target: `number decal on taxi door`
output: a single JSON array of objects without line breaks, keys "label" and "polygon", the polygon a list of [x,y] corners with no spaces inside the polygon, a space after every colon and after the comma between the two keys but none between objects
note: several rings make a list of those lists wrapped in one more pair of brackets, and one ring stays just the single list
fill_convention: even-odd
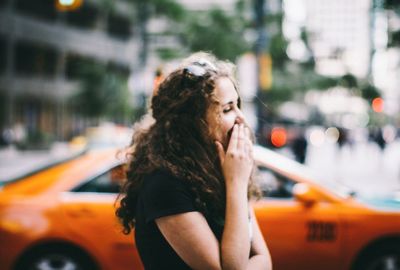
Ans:
[{"label": "number decal on taxi door", "polygon": [[307,223],[307,228],[308,232],[307,237],[307,241],[311,242],[320,241],[335,241],[337,236],[337,224],[333,222],[319,221],[311,221]]}]

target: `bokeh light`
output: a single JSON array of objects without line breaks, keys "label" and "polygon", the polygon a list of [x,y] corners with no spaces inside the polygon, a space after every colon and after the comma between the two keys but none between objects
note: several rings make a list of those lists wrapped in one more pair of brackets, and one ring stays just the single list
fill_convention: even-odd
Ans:
[{"label": "bokeh light", "polygon": [[310,134],[310,143],[315,146],[322,146],[325,140],[325,136],[324,131],[320,130],[312,130]]},{"label": "bokeh light", "polygon": [[326,129],[325,134],[327,142],[332,143],[336,143],[339,137],[339,130],[335,127],[330,127]]},{"label": "bokeh light", "polygon": [[379,113],[383,112],[384,104],[384,102],[382,98],[378,97],[378,98],[373,99],[372,104],[372,108],[375,112]]},{"label": "bokeh light", "polygon": [[287,140],[287,133],[285,129],[280,127],[276,127],[278,128],[273,128],[271,134],[271,142],[274,146],[278,148],[283,146],[286,144]]}]

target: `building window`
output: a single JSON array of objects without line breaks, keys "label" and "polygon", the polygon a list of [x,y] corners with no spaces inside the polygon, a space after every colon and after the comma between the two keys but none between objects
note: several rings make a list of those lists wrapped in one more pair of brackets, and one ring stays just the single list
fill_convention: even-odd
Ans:
[{"label": "building window", "polygon": [[26,75],[37,75],[41,76],[54,77],[56,69],[57,53],[53,48],[48,47],[32,43],[24,42],[17,42],[15,50],[15,66],[17,74]]},{"label": "building window", "polygon": [[4,36],[2,35],[0,35],[0,74],[4,73],[6,68],[6,54],[7,56],[6,49],[6,41]]},{"label": "building window", "polygon": [[95,7],[85,4],[82,7],[76,10],[67,12],[66,15],[66,24],[82,28],[86,28],[90,29],[95,28],[97,19],[98,19],[98,11]]},{"label": "building window", "polygon": [[96,65],[100,66],[100,63],[96,63],[94,59],[75,54],[69,54],[66,59],[66,77],[69,79],[79,79],[83,77],[86,73],[90,72],[91,67],[95,66]]},{"label": "building window", "polygon": [[6,4],[7,0],[0,0],[0,8],[2,8],[6,6]]},{"label": "building window", "polygon": [[51,21],[55,20],[57,16],[57,12],[55,8],[54,0],[34,0],[36,1],[28,0],[16,0],[15,5],[17,12],[30,16],[35,17],[40,19],[51,20]]},{"label": "building window", "polygon": [[125,40],[129,38],[131,34],[131,22],[128,18],[118,15],[114,14],[110,14],[108,18],[108,24],[107,30],[110,36],[112,36],[116,38]]}]

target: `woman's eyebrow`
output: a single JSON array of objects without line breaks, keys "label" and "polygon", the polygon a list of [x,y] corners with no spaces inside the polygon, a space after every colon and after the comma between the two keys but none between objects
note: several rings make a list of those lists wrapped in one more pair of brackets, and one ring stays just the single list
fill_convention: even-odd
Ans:
[{"label": "woman's eyebrow", "polygon": [[[234,101],[230,101],[224,104],[222,104],[222,106],[231,105],[235,104],[234,103]],[[239,103],[239,97],[236,101],[236,103]]]},{"label": "woman's eyebrow", "polygon": [[222,104],[222,106],[231,105],[235,104],[234,103],[233,101],[230,101],[224,104]]}]

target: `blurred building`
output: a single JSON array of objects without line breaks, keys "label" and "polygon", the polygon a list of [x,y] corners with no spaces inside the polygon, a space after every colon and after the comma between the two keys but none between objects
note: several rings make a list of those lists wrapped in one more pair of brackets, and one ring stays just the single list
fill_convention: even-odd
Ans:
[{"label": "blurred building", "polygon": [[[400,31],[400,18],[398,13],[384,9],[384,0],[359,0],[349,1],[343,0],[331,1],[309,0],[285,0],[285,19],[284,26],[285,34],[289,40],[288,55],[294,60],[305,60],[311,53],[315,60],[317,72],[324,75],[337,77],[351,73],[360,79],[369,80],[381,90],[381,94],[385,100],[385,107],[384,111],[387,115],[396,116],[400,111],[399,73],[400,69],[400,48],[395,46],[389,46],[390,40],[389,36],[391,32]],[[302,30],[307,34],[308,44],[311,51],[309,53],[302,40]]]},{"label": "blurred building", "polygon": [[316,68],[318,72],[325,75],[338,76],[351,73],[361,77],[367,76],[370,59],[370,1],[363,0],[345,1],[347,0],[330,1],[308,0],[284,0],[285,12],[284,31],[290,42],[288,50],[288,53],[292,58],[301,60],[301,57],[306,57],[301,41],[302,31],[306,33],[309,45],[316,62]]},{"label": "blurred building", "polygon": [[307,12],[306,27],[309,34],[314,55],[318,59],[316,68],[322,73],[333,75],[351,73],[364,78],[368,73],[371,46],[370,37],[370,1],[361,0],[347,1],[343,0],[333,1],[328,1],[306,0],[306,6]]},{"label": "blurred building", "polygon": [[[384,112],[390,115],[397,116],[397,123],[400,127],[400,44],[399,37],[396,41],[394,38],[396,32],[398,36],[400,32],[400,12],[393,10],[386,10],[379,6],[378,5],[375,9],[374,19],[375,17],[374,29],[375,29],[373,37],[375,46],[374,47],[374,53],[372,61],[372,72],[374,76],[374,82],[378,88],[384,90],[382,96],[384,99]],[[399,6],[400,2],[397,1],[397,5]]]},{"label": "blurred building", "polygon": [[389,47],[389,33],[400,29],[400,18],[398,13],[384,9],[384,0],[360,0],[348,1],[344,0],[332,1],[305,0],[307,13],[306,28],[309,34],[313,52],[316,58],[316,67],[319,72],[329,75],[343,75],[349,72],[360,78],[369,78],[380,90],[385,102],[384,112],[389,115],[394,116],[400,112],[399,74],[400,70],[400,47]]},{"label": "blurred building", "polygon": [[237,0],[176,0],[190,10],[194,10],[198,11],[211,9],[209,8],[211,7],[217,7],[226,11],[232,11],[235,5],[236,1]]},{"label": "blurred building", "polygon": [[134,34],[134,26],[132,22],[134,12],[125,1],[114,1],[113,6],[106,6],[108,1],[94,0],[87,0],[79,10],[61,12],[56,9],[55,0],[1,0],[0,6],[0,134],[17,124],[24,126],[27,131],[38,130],[53,134],[59,139],[65,139],[74,133],[76,123],[74,114],[67,106],[68,100],[79,88],[77,68],[84,63],[96,63],[107,66],[111,70],[127,75],[138,63],[137,57],[138,41]]}]

